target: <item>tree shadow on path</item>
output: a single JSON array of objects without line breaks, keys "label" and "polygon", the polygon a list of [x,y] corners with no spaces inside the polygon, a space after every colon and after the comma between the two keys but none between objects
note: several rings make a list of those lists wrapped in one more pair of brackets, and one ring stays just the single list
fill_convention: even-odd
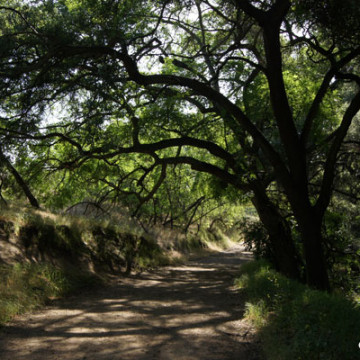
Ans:
[{"label": "tree shadow on path", "polygon": [[251,259],[251,254],[237,249],[220,253],[201,259],[193,260],[182,266],[161,268],[154,271],[119,279],[115,285],[69,298],[40,312],[27,315],[5,327],[0,340],[0,352],[2,360],[86,359],[91,360],[110,359],[135,360],[167,359],[176,360],[222,360],[261,359],[259,345],[254,339],[242,319],[244,308],[243,300],[233,287],[233,279],[242,263]]}]

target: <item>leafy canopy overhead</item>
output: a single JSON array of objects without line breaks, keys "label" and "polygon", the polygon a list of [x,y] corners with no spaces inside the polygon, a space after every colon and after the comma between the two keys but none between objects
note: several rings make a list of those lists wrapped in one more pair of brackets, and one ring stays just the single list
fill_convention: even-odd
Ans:
[{"label": "leafy canopy overhead", "polygon": [[73,174],[80,173],[82,178],[94,178],[95,168],[103,187],[116,183],[118,191],[141,193],[140,202],[150,199],[161,187],[169,169],[180,164],[190,165],[192,169],[214,175],[224,187],[229,186],[251,195],[261,220],[274,239],[284,237],[287,244],[292,244],[289,219],[293,218],[304,244],[304,255],[314,286],[327,287],[325,264],[320,272],[316,260],[323,265],[321,225],[332,197],[342,145],[360,107],[359,41],[360,27],[359,7],[356,0],[336,1],[243,0],[133,1],[107,0],[2,2],[0,8],[1,35],[0,48],[1,137],[4,150],[11,153],[15,147],[26,149],[44,170]]}]

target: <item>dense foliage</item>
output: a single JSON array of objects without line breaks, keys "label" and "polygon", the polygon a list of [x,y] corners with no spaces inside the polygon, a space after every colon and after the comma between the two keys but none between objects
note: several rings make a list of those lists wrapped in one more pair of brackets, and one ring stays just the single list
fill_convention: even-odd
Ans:
[{"label": "dense foliage", "polygon": [[[0,116],[2,200],[22,192],[36,208],[40,204],[61,208],[88,200],[103,208],[110,204],[127,206],[132,214],[148,221],[181,226],[186,231],[220,204],[237,204],[245,198],[251,200],[266,231],[266,242],[276,268],[285,275],[302,280],[319,289],[330,290],[329,273],[344,259],[335,252],[345,254],[354,239],[338,237],[342,222],[332,225],[343,203],[355,201],[352,183],[359,177],[357,115],[360,108],[359,38],[360,30],[357,0],[292,1],[288,0],[192,0],[144,1],[110,0],[0,1],[0,89],[1,107]],[[351,262],[356,268],[357,250],[353,247]],[[341,27],[336,20],[335,16],[341,16]]]}]

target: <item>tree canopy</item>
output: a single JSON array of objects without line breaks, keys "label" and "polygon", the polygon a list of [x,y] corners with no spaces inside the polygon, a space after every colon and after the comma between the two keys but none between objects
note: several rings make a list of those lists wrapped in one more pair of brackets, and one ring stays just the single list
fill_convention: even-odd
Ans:
[{"label": "tree canopy", "polygon": [[2,152],[29,172],[29,180],[48,187],[60,187],[74,195],[71,185],[88,184],[77,190],[79,200],[90,189],[107,196],[132,196],[140,207],[155,196],[174,168],[191,169],[204,174],[200,181],[233,199],[246,195],[251,199],[268,234],[277,268],[285,274],[299,279],[304,276],[309,285],[322,289],[329,289],[328,266],[324,253],[324,220],[335,189],[347,194],[349,189],[337,179],[345,172],[340,165],[345,163],[351,167],[344,153],[355,153],[356,137],[348,135],[360,108],[360,10],[356,0],[224,0],[160,0],[156,1],[98,0],[0,1],[0,88],[1,106],[0,131]]}]

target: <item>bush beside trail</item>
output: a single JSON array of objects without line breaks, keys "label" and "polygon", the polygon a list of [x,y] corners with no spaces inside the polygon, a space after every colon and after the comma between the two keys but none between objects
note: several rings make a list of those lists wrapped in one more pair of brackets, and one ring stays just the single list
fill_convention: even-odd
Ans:
[{"label": "bush beside trail", "polygon": [[313,290],[306,286],[283,276],[272,269],[267,262],[260,260],[243,265],[240,276],[235,281],[236,286],[243,291],[248,300],[245,315],[256,327],[264,348],[268,360],[286,360],[290,359],[307,360],[323,359],[330,360],[351,360],[360,359],[360,351],[358,347],[360,330],[360,307],[350,299],[346,299],[341,294],[330,294],[325,292]]}]

